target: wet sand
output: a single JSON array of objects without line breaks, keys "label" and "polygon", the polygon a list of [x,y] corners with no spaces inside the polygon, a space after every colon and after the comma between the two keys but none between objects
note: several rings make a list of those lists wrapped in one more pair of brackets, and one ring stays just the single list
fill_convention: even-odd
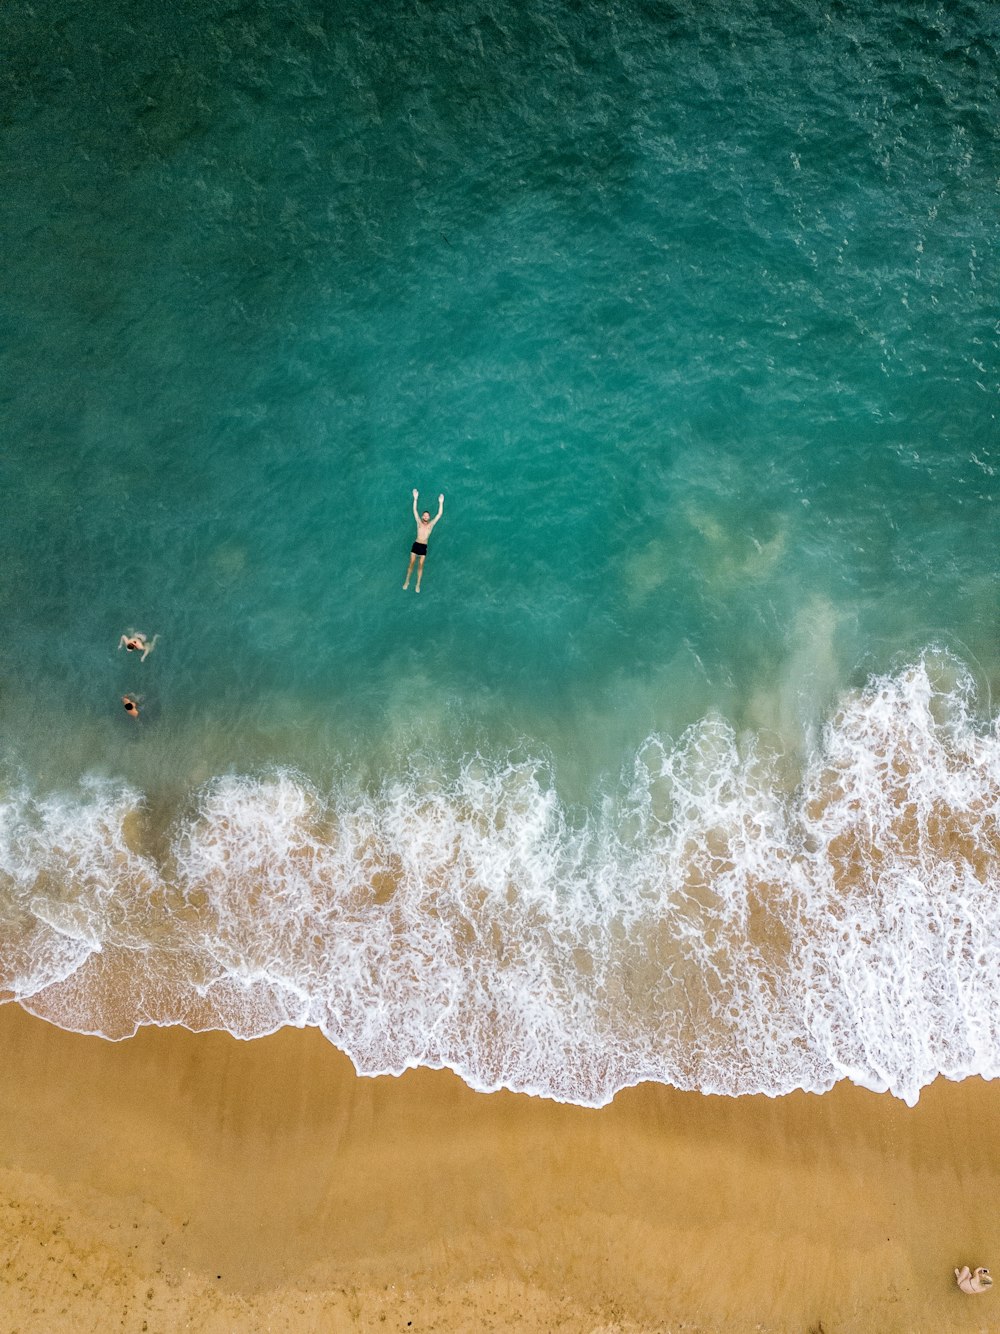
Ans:
[{"label": "wet sand", "polygon": [[726,1100],[644,1085],[596,1113],[505,1093],[477,1096],[448,1072],[413,1071],[400,1079],[358,1080],[349,1062],[313,1031],[289,1031],[247,1044],[224,1035],[148,1030],[119,1045],[62,1032],[8,1004],[0,1008],[0,1215],[3,1262],[0,1292],[5,1332],[206,1331],[472,1330],[661,1331],[878,1331],[882,1334],[981,1330],[1000,1320],[997,1293],[970,1299],[954,1287],[953,1266],[1000,1263],[995,1144],[1000,1136],[1000,1085],[938,1082],[915,1109],[843,1084],[828,1095]]}]

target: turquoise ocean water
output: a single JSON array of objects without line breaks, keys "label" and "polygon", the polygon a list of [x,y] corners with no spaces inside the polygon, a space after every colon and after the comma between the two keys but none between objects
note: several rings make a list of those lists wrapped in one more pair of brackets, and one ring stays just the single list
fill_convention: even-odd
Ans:
[{"label": "turquoise ocean water", "polygon": [[[448,1064],[479,1089],[507,1086],[595,1105],[640,1078],[728,1093],[826,1088],[842,1077],[913,1100],[933,1075],[1000,1074],[1000,773],[997,525],[1000,361],[1000,19],[988,3],[428,3],[191,2],[157,7],[12,1],[0,14],[0,425],[2,432],[0,995],[68,1027],[121,1038],[145,1022],[223,1028],[248,1038],[286,1024],[317,1025],[367,1073]],[[446,495],[419,595],[401,590],[413,529],[411,488],[431,510]],[[161,638],[144,665],[115,647],[129,627]],[[126,689],[142,696],[138,724],[119,705]]]}]

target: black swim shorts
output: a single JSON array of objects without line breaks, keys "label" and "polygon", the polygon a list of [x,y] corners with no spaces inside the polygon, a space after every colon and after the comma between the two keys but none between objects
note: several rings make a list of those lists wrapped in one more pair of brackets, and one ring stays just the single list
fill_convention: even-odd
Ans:
[{"label": "black swim shorts", "polygon": [[411,549],[412,554],[419,556],[425,556],[427,552],[427,544],[425,543],[415,541],[412,546]]}]

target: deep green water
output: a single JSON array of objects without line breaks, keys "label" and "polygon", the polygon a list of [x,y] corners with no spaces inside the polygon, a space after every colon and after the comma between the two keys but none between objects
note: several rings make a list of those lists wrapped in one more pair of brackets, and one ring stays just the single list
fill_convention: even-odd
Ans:
[{"label": "deep green water", "polygon": [[[40,793],[77,803],[84,774],[130,784],[133,809],[187,810],[213,775],[256,775],[276,764],[378,807],[385,782],[441,783],[465,814],[477,804],[455,777],[475,754],[494,776],[511,756],[555,792],[570,827],[600,820],[649,736],[671,751],[690,726],[731,727],[738,752],[775,754],[774,800],[800,786],[828,724],[874,675],[900,682],[926,652],[943,699],[968,670],[974,725],[987,729],[1000,676],[997,525],[1000,310],[1000,19],[987,3],[437,4],[188,3],[145,10],[114,2],[14,4],[0,11],[1,468],[0,707],[10,789],[31,793],[16,817],[38,827]],[[403,591],[414,485],[429,508],[445,493],[420,595]],[[17,928],[37,910],[33,842],[4,854]],[[162,638],[143,666],[114,647],[129,626]],[[614,860],[588,882],[599,900],[630,879]],[[506,867],[511,893],[565,879]],[[121,714],[125,689],[143,695],[139,725]],[[633,816],[609,816],[615,839],[632,837]],[[35,994],[41,974],[16,972],[18,995]],[[684,880],[667,858],[664,894]],[[97,908],[87,929],[109,944]],[[458,1060],[408,1048],[403,1059]]]}]

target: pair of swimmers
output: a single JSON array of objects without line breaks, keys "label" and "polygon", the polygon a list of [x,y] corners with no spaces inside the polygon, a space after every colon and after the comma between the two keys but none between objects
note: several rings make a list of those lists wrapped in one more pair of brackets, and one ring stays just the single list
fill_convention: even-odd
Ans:
[{"label": "pair of swimmers", "polygon": [[[132,653],[139,652],[142,663],[154,649],[159,635],[154,635],[151,642],[143,632],[129,631],[122,634],[119,641],[118,649],[125,648],[126,652]],[[126,712],[132,719],[138,719],[139,715],[138,703],[142,697],[131,694],[127,694],[122,697],[122,702]]]}]

